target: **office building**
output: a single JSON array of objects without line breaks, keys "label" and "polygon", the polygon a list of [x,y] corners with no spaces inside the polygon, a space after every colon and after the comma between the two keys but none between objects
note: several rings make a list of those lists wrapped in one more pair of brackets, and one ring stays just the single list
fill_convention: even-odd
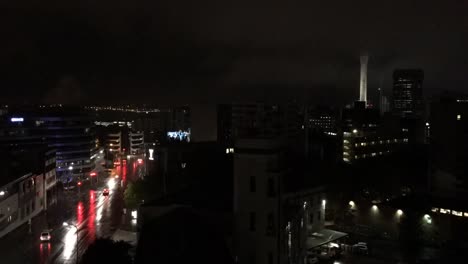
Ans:
[{"label": "office building", "polygon": [[466,173],[468,169],[467,165],[468,155],[467,149],[468,147],[468,96],[463,94],[451,93],[445,93],[436,98],[431,104],[431,110],[430,121],[428,125],[430,128],[430,139],[432,152],[433,174],[431,181],[432,191],[445,196],[458,196],[468,194],[468,177]]},{"label": "office building", "polygon": [[90,172],[95,168],[95,161],[97,146],[93,125],[89,116],[77,109],[60,108],[40,108],[15,110],[11,110],[6,114],[2,116],[0,144],[14,146],[26,146],[46,144],[50,149],[56,149],[56,157],[57,175],[60,179],[61,176],[88,177]]},{"label": "office building", "polygon": [[245,138],[274,138],[278,137],[289,138],[293,138],[297,136],[302,128],[303,122],[300,109],[297,104],[285,104],[281,105],[260,103],[244,103],[242,104],[232,104],[232,136],[234,140]]},{"label": "office building", "polygon": [[393,74],[393,88],[392,107],[393,113],[403,117],[412,115],[421,116],[424,110],[422,94],[422,87],[424,76],[423,71],[418,69],[396,69]]},{"label": "office building", "polygon": [[318,107],[313,109],[309,110],[308,117],[309,127],[313,130],[324,133],[330,135],[336,135],[338,131],[337,118],[340,115],[335,110],[322,107]]}]

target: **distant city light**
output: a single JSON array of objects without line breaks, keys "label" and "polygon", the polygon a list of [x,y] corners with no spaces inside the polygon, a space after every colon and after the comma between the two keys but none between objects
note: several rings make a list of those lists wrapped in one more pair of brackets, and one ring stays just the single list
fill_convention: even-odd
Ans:
[{"label": "distant city light", "polygon": [[153,153],[154,153],[154,149],[149,149],[149,160],[154,160]]},{"label": "distant city light", "polygon": [[137,219],[137,211],[136,210],[132,210],[131,215],[133,219]]},{"label": "distant city light", "polygon": [[457,120],[461,120],[461,115],[459,113],[457,116]]},{"label": "distant city light", "polygon": [[69,166],[68,169],[69,170],[73,170],[73,166]]},{"label": "distant city light", "polygon": [[355,205],[354,201],[349,201],[349,205],[353,208],[355,207]]},{"label": "distant city light", "polygon": [[138,164],[142,164],[143,162],[144,161],[140,158],[137,160]]},{"label": "distant city light", "polygon": [[432,223],[432,219],[430,215],[426,214],[422,217],[425,219],[425,220],[427,224],[431,224]]},{"label": "distant city light", "polygon": [[0,196],[4,196],[5,194],[5,192],[4,191],[0,191]]},{"label": "distant city light", "polygon": [[400,216],[404,213],[403,212],[401,209],[398,209],[396,212],[397,215]]},{"label": "distant city light", "polygon": [[326,205],[326,200],[324,200],[326,199],[322,200],[322,206],[325,207]]},{"label": "distant city light", "polygon": [[13,117],[9,120],[11,120],[11,122],[23,122],[24,120],[24,118],[20,117]]},{"label": "distant city light", "polygon": [[357,129],[353,129],[353,133],[357,134],[356,133],[359,131]]},{"label": "distant city light", "polygon": [[373,211],[377,211],[378,209],[377,205],[373,205],[372,208]]},{"label": "distant city light", "polygon": [[426,121],[426,126],[430,126],[431,125],[427,122]]}]

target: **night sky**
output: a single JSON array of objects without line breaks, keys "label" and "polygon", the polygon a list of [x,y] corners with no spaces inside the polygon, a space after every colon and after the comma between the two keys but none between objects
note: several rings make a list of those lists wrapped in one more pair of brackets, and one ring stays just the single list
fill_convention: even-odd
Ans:
[{"label": "night sky", "polygon": [[95,103],[184,103],[196,101],[282,100],[293,99],[336,104],[348,103],[358,98],[359,54],[363,51],[370,53],[369,72],[369,92],[372,97],[380,83],[389,95],[391,88],[391,75],[394,68],[418,67],[425,70],[424,92],[428,95],[444,90],[467,90],[468,80],[468,1],[414,1],[404,0],[382,1],[351,1],[237,0],[233,1],[207,0],[190,1],[186,0],[159,1],[149,0],[90,0],[60,1],[26,0],[0,4],[0,56],[2,101],[30,102]]}]

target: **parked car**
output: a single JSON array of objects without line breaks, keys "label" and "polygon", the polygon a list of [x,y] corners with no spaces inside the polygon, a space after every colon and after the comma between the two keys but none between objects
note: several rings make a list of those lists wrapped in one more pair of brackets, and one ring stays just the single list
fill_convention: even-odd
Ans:
[{"label": "parked car", "polygon": [[363,242],[358,242],[357,244],[353,245],[353,252],[364,254],[368,254],[368,248],[367,243]]}]

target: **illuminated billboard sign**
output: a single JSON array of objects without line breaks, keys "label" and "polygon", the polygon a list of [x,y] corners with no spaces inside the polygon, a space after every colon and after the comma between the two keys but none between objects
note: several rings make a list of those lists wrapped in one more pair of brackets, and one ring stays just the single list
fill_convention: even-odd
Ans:
[{"label": "illuminated billboard sign", "polygon": [[154,149],[149,149],[149,160],[154,160],[153,153],[154,153]]}]

